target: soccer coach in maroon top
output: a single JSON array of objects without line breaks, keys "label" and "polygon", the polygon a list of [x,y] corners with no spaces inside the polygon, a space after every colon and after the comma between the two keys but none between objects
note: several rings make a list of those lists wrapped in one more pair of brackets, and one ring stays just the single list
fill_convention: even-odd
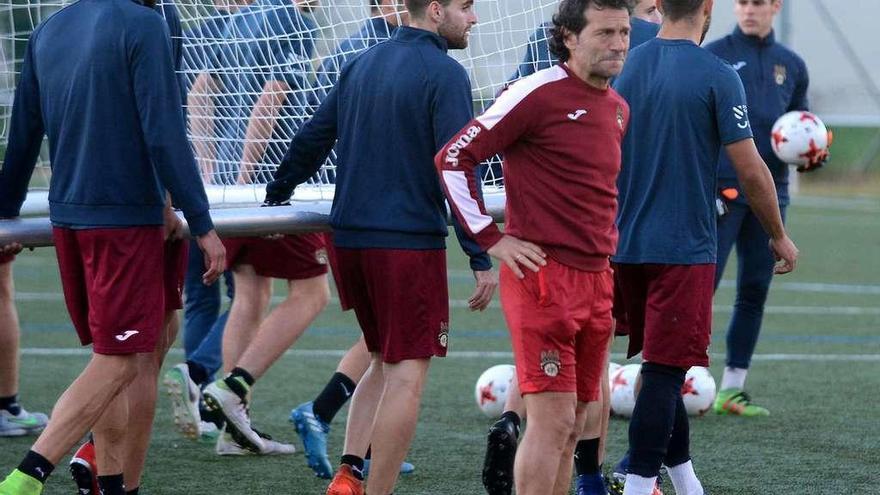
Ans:
[{"label": "soccer coach in maroon top", "polygon": [[[629,114],[627,103],[609,85],[609,79],[620,73],[628,50],[631,9],[625,0],[563,0],[553,20],[551,49],[563,63],[519,81],[506,91],[486,113],[472,121],[436,155],[435,162],[455,214],[488,253],[503,262],[501,274],[501,301],[511,336],[520,388],[525,397],[530,425],[517,455],[515,469],[516,491],[519,495],[569,493],[573,450],[585,418],[587,402],[596,400],[612,332],[612,278],[608,258],[616,250],[616,181],[621,161],[621,145]],[[497,153],[503,153],[507,197],[506,234],[502,234],[486,212],[477,190],[476,165]]]}]

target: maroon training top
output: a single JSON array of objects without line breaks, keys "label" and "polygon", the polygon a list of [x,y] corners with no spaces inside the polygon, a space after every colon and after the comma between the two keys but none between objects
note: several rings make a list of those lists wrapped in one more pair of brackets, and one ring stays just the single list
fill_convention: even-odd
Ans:
[{"label": "maroon training top", "polygon": [[555,260],[567,266],[586,271],[601,271],[608,267],[608,259],[616,250],[617,179],[621,162],[621,143],[629,118],[629,108],[624,99],[612,89],[600,90],[581,80],[565,65],[557,65],[516,82],[481,116],[472,121],[436,155],[435,162],[452,209],[465,227],[484,249],[491,248],[503,235],[486,212],[482,201],[477,194],[476,168],[480,162],[498,153],[503,153],[504,180],[506,192],[506,233],[539,245]]}]

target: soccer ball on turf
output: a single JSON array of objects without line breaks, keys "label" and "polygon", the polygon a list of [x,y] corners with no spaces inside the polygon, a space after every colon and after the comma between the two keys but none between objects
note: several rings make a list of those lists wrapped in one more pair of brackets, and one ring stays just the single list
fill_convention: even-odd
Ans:
[{"label": "soccer ball on turf", "polygon": [[711,408],[716,394],[716,384],[709,370],[704,367],[692,367],[687,373],[683,387],[681,392],[687,413],[692,416],[701,416]]},{"label": "soccer ball on turf", "polygon": [[515,376],[515,369],[514,365],[504,364],[491,367],[481,374],[475,385],[475,397],[477,405],[481,412],[491,419],[499,418],[504,411],[504,406],[513,380]]},{"label": "soccer ball on turf", "polygon": [[641,364],[631,364],[618,368],[615,372],[609,376],[611,392],[611,406],[612,412],[616,415],[626,417],[631,417],[635,404],[635,384],[641,368]]},{"label": "soccer ball on turf", "polygon": [[613,382],[613,377],[618,370],[622,367],[621,365],[613,362],[609,362],[608,369],[608,373],[609,391]]},{"label": "soccer ball on turf", "polygon": [[829,134],[822,120],[813,113],[802,111],[793,111],[782,115],[773,126],[771,136],[771,144],[774,152],[779,159],[786,163],[794,165],[806,165],[815,157],[826,151],[829,145]]}]

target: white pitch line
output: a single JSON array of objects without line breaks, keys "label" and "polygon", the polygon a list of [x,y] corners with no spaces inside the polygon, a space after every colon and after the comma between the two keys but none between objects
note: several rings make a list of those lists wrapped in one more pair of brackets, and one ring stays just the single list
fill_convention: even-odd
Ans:
[{"label": "white pitch line", "polygon": [[[769,353],[765,354],[755,354],[752,360],[759,361],[806,362],[880,362],[880,354],[802,354]],[[91,350],[87,348],[24,348],[20,350],[23,356],[80,357],[91,355]],[[512,353],[507,351],[450,351],[448,357],[455,359],[513,359]],[[285,357],[320,358],[341,358],[348,350],[317,349],[311,350],[300,350],[294,349],[286,352]],[[183,350],[175,347],[168,352],[174,356],[183,356]],[[621,353],[612,353],[611,360],[625,360],[625,355]],[[721,353],[712,353],[710,357],[714,360],[723,360],[726,356]]]},{"label": "white pitch line", "polygon": [[[823,315],[836,316],[880,316],[880,307],[846,306],[766,306],[764,314],[785,315],[814,315],[819,316]],[[62,294],[44,293],[17,293],[16,300],[20,302],[40,302],[63,301]],[[454,299],[449,302],[451,308],[460,309],[469,307],[468,301],[460,299]],[[732,313],[732,306],[726,305],[717,305],[713,307],[714,312],[724,314]],[[271,301],[277,304],[284,300],[284,296],[274,296]],[[496,301],[491,301],[489,308],[500,309],[500,303]],[[331,303],[338,304],[338,298],[331,298]]]}]

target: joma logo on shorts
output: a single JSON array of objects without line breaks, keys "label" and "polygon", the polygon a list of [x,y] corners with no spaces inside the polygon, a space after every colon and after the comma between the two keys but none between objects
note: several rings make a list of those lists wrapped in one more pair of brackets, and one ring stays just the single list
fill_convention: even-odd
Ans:
[{"label": "joma logo on shorts", "polygon": [[463,149],[467,147],[481,131],[480,126],[471,126],[451,145],[447,151],[445,162],[457,168],[459,162],[458,157]]}]

